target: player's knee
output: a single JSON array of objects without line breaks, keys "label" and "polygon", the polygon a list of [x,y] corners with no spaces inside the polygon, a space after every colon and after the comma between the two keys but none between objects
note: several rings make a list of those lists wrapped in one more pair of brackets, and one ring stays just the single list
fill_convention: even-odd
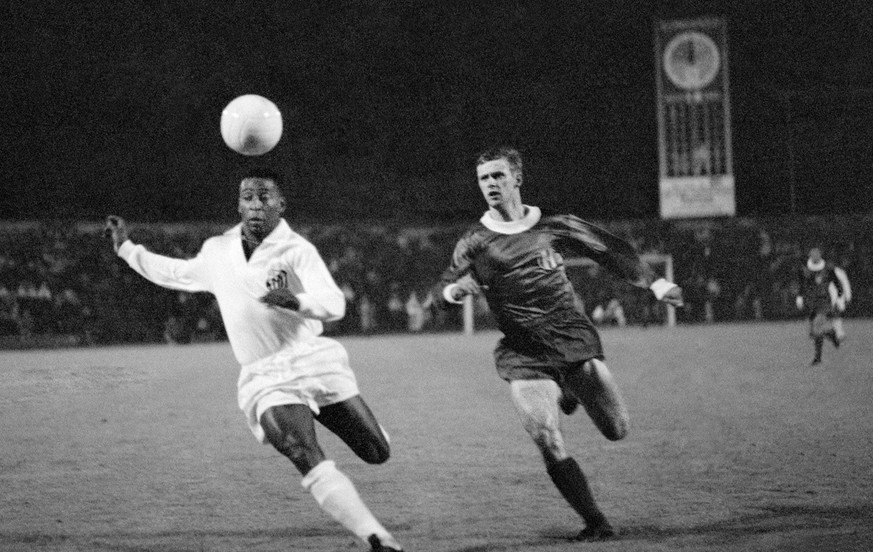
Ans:
[{"label": "player's knee", "polygon": [[625,417],[620,417],[611,424],[606,427],[602,428],[602,433],[608,440],[615,441],[623,439],[627,436],[629,429],[629,420]]},{"label": "player's knee", "polygon": [[611,441],[617,441],[621,440],[625,438],[628,432],[626,427],[614,427],[609,430],[604,432],[604,436]]},{"label": "player's knee", "polygon": [[364,454],[360,455],[361,459],[370,464],[381,464],[387,461],[390,457],[390,445],[386,442],[384,443],[375,443],[366,450]]},{"label": "player's knee", "polygon": [[536,445],[547,460],[551,459],[559,461],[566,457],[567,455],[562,436],[558,431],[551,428],[540,428],[539,430],[530,432],[531,437]]},{"label": "player's knee", "polygon": [[284,435],[272,442],[275,449],[298,466],[317,463],[320,459],[321,452],[317,442],[298,439],[290,435]]},{"label": "player's knee", "polygon": [[389,442],[384,432],[380,433],[365,433],[363,432],[358,434],[353,438],[346,441],[350,448],[360,459],[369,464],[381,464],[387,461],[390,457],[391,451]]}]

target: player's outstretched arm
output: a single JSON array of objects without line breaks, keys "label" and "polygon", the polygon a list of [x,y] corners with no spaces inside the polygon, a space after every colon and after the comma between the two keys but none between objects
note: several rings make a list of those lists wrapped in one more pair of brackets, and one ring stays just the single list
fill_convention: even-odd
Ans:
[{"label": "player's outstretched arm", "polygon": [[212,272],[200,254],[195,259],[182,259],[172,258],[150,252],[143,245],[136,245],[130,241],[126,221],[121,217],[114,215],[108,215],[104,229],[104,235],[111,240],[115,251],[131,268],[150,281],[163,287],[191,292],[210,291],[210,276]]},{"label": "player's outstretched arm", "polygon": [[104,236],[110,239],[113,245],[114,250],[117,252],[122,244],[129,239],[129,236],[125,220],[121,217],[114,215],[109,215],[106,219],[106,223],[104,229]]}]

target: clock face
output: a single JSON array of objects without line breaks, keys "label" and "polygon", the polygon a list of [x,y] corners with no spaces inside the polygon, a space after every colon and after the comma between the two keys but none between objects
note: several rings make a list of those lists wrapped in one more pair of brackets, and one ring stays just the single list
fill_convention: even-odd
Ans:
[{"label": "clock face", "polygon": [[670,40],[664,51],[663,64],[666,75],[675,86],[685,90],[698,90],[710,84],[717,76],[721,63],[719,50],[715,42],[706,34],[696,31],[687,31],[677,35]]}]

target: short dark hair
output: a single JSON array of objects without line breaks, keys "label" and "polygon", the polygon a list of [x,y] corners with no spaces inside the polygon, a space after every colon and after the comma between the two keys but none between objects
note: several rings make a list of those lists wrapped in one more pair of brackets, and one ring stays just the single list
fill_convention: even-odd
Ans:
[{"label": "short dark hair", "polygon": [[501,159],[505,159],[510,166],[511,170],[517,175],[521,175],[523,171],[523,162],[521,153],[515,148],[508,146],[493,146],[481,151],[477,157],[476,162],[477,166],[487,162]]},{"label": "short dark hair", "polygon": [[278,172],[268,168],[262,167],[255,167],[247,170],[243,175],[242,180],[253,178],[268,180],[272,180],[280,194],[283,193],[284,180]]}]

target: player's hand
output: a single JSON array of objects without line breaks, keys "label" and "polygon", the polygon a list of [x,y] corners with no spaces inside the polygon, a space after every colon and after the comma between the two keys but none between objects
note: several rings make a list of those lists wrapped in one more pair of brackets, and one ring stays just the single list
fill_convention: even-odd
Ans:
[{"label": "player's hand", "polygon": [[460,300],[467,295],[474,295],[478,294],[482,291],[483,287],[478,284],[471,276],[467,275],[455,282],[455,286],[452,290],[452,296],[456,301]]},{"label": "player's hand", "polygon": [[266,304],[273,306],[281,307],[297,311],[300,306],[300,301],[292,291],[285,287],[269,290],[264,296],[260,298],[260,301]]},{"label": "player's hand", "polygon": [[271,276],[266,283],[267,288],[270,290],[282,288],[287,288],[295,295],[306,292],[305,291],[301,281],[294,271],[294,270],[280,263],[275,263],[268,267],[268,272]]},{"label": "player's hand", "polygon": [[798,310],[802,310],[804,306],[804,298],[801,296],[797,296],[796,299],[796,306]]},{"label": "player's hand", "polygon": [[682,293],[682,288],[678,286],[674,286],[666,292],[660,300],[665,303],[676,307],[680,307],[684,306],[684,301]]},{"label": "player's hand", "polygon": [[127,227],[125,220],[119,216],[109,215],[106,219],[106,223],[104,229],[104,236],[111,239],[115,251],[117,252],[120,246],[129,239]]}]

